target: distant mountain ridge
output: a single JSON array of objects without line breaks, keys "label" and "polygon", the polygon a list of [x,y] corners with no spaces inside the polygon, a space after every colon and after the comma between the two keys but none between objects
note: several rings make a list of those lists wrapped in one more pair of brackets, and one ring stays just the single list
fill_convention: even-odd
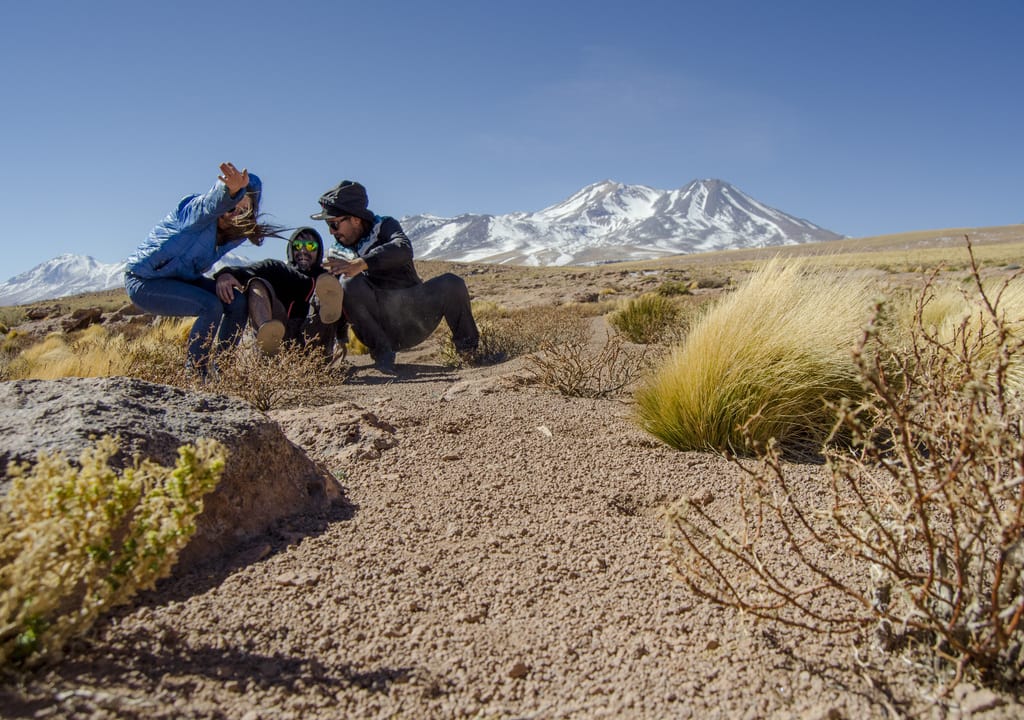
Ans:
[{"label": "distant mountain ridge", "polygon": [[[89,256],[62,254],[8,280],[0,285],[0,305],[17,305],[47,299],[53,299],[81,293],[105,290],[123,286],[126,263],[102,263]],[[227,265],[248,265],[251,261],[246,256],[229,252],[216,267]]]},{"label": "distant mountain ridge", "polygon": [[[836,240],[843,236],[761,203],[721,179],[695,180],[676,190],[660,190],[641,185],[627,185],[607,180],[589,185],[563,201],[537,212],[517,212],[501,215],[462,214],[452,219],[420,214],[400,219],[420,259],[529,265],[582,265],[621,261],[654,259],[665,256],[728,249],[756,248]],[[103,264],[88,256],[61,255],[0,284],[0,304],[12,305],[120,286],[125,263]],[[224,264],[249,264],[246,257],[230,254]]]},{"label": "distant mountain ridge", "polygon": [[450,219],[420,214],[402,219],[403,226],[415,245],[417,257],[450,261],[542,265],[581,265],[617,261],[650,259],[670,255],[738,248],[754,248],[836,240],[843,236],[759,202],[723,180],[695,180],[676,190],[659,190],[641,185],[626,185],[608,180],[587,186],[560,203],[533,213],[519,212],[502,215],[461,215]]}]

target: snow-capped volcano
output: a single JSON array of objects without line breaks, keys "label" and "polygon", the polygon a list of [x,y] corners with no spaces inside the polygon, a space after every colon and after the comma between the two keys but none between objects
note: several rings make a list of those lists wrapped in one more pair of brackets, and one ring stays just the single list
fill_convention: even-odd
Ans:
[{"label": "snow-capped volcano", "polygon": [[[52,299],[80,293],[106,290],[123,286],[126,262],[102,263],[89,256],[62,254],[8,280],[0,285],[0,305],[17,305],[45,299]],[[246,256],[229,252],[216,267],[224,265],[245,265],[251,262]]]},{"label": "snow-capped volcano", "polygon": [[681,189],[665,191],[639,185],[626,185],[608,180],[585,187],[562,202],[534,213],[519,212],[503,215],[462,215],[451,219],[419,214],[401,220],[420,258],[533,265],[587,264],[621,260],[636,260],[721,249],[762,247],[839,239],[843,236],[758,202],[725,181],[713,180],[694,180]]}]

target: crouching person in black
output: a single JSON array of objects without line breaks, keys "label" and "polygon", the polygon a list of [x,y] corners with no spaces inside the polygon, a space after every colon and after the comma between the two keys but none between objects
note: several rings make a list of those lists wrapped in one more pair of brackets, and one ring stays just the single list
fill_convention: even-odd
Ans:
[{"label": "crouching person in black", "polygon": [[338,322],[342,314],[343,292],[337,278],[323,268],[324,246],[320,233],[310,227],[301,227],[292,234],[287,245],[287,263],[272,259],[260,261],[248,266],[226,267],[214,274],[218,284],[244,291],[248,306],[248,315],[259,345],[268,355],[276,352],[284,339],[303,346],[308,342],[315,342],[323,347],[325,358],[329,361],[333,358]]},{"label": "crouching person in black", "polygon": [[479,333],[472,314],[469,293],[465,283],[458,275],[448,273],[423,282],[414,267],[412,245],[398,221],[392,217],[376,215],[368,209],[368,198],[365,188],[359,183],[345,180],[319,198],[322,210],[310,218],[325,220],[335,241],[323,266],[342,279],[345,317],[360,341],[368,347],[377,370],[394,375],[396,351],[408,349],[424,341],[437,327],[443,318],[449,326],[456,351],[467,361],[475,355],[479,341]]}]

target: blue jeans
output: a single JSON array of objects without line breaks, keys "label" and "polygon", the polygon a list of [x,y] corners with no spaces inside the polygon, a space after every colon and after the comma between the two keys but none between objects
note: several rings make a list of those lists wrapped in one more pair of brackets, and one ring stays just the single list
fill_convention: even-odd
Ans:
[{"label": "blue jeans", "polygon": [[167,278],[147,279],[126,273],[125,285],[128,296],[132,302],[142,310],[155,315],[181,317],[197,316],[188,336],[188,365],[205,375],[209,369],[210,351],[218,351],[230,343],[236,342],[247,320],[247,302],[244,294],[237,291],[231,304],[224,304],[215,294],[216,280],[205,276],[194,280],[186,280]]}]

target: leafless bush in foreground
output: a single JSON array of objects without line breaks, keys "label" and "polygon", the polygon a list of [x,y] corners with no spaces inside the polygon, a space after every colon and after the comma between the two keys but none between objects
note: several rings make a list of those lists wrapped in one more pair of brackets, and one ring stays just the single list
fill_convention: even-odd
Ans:
[{"label": "leafless bush in foreground", "polygon": [[[913,324],[903,341],[892,340],[873,320],[860,341],[855,358],[867,400],[837,408],[836,432],[845,432],[852,444],[826,450],[829,485],[808,493],[806,472],[784,465],[772,443],[755,464],[737,460],[745,475],[738,493],[738,510],[717,514],[703,499],[682,500],[667,511],[666,539],[681,579],[700,597],[753,615],[822,632],[841,632],[873,627],[875,640],[886,650],[918,643],[955,667],[954,685],[971,668],[987,679],[1019,682],[1024,668],[1022,618],[1024,614],[1024,449],[1021,392],[1012,380],[1022,349],[1019,319],[1008,317],[999,304],[1009,280],[996,293],[986,294],[968,241],[977,295],[976,312],[962,321],[950,339],[927,327],[921,317],[931,295],[931,281],[922,293]],[[817,495],[821,498],[812,508],[794,498]]]},{"label": "leafless bush in foreground", "polygon": [[607,335],[604,345],[595,353],[585,335],[579,334],[558,343],[550,341],[543,342],[540,352],[526,358],[532,378],[537,383],[567,396],[597,398],[612,396],[622,391],[634,381],[647,366],[649,348],[630,349],[625,347],[620,338],[611,334]]}]

